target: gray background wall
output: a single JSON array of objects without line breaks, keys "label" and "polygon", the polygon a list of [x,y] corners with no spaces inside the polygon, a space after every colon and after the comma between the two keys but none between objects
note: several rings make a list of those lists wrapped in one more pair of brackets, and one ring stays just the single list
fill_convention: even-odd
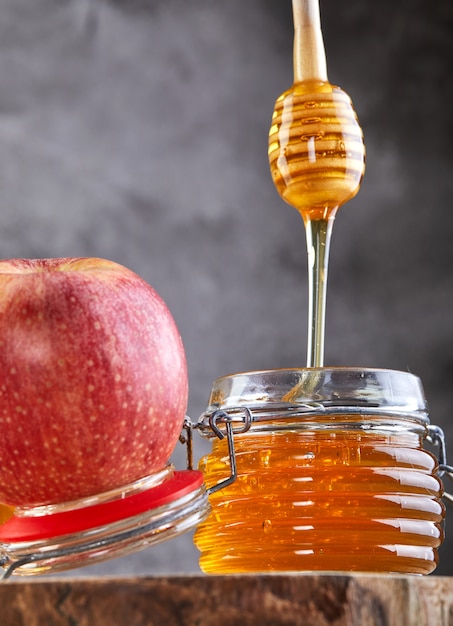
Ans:
[{"label": "gray background wall", "polygon": [[[191,387],[189,413],[195,419],[203,409],[214,377],[237,371],[305,365],[307,296],[305,237],[300,215],[281,201],[273,187],[267,164],[267,134],[275,98],[292,83],[292,25],[290,0],[190,0],[0,0],[0,253],[1,257],[96,256],[110,258],[131,267],[151,283],[167,301],[180,328],[187,351]],[[409,370],[422,377],[431,408],[431,420],[445,428],[453,461],[452,389],[453,359],[452,133],[453,6],[450,0],[321,1],[330,80],[344,88],[353,99],[365,133],[367,148],[367,172],[359,195],[339,212],[333,234],[328,305],[326,363],[334,365],[364,365]],[[133,556],[77,572],[118,574],[197,571],[197,555],[189,535]],[[452,522],[447,520],[447,537],[438,573],[451,573]],[[185,464],[182,447],[174,456],[179,466]],[[207,449],[200,440],[198,454]]]}]

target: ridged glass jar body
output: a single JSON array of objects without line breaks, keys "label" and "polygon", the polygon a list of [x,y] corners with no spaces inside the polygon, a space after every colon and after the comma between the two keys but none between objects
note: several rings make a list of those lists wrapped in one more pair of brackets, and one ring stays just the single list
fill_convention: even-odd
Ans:
[{"label": "ridged glass jar body", "polygon": [[[233,484],[210,495],[212,513],[196,532],[195,543],[201,552],[200,565],[204,572],[218,574],[249,572],[292,571],[346,571],[427,574],[436,569],[437,550],[442,541],[443,504],[441,500],[442,486],[437,474],[437,462],[434,456],[423,448],[427,425],[422,396],[408,401],[411,411],[405,413],[401,407],[376,406],[376,398],[369,399],[369,387],[366,392],[368,407],[363,406],[363,398],[349,389],[344,396],[338,395],[338,386],[343,387],[341,376],[330,380],[328,390],[323,369],[323,381],[305,382],[304,396],[299,401],[281,402],[284,394],[271,390],[268,399],[257,391],[260,401],[248,405],[253,420],[248,431],[234,435],[237,478]],[[230,472],[226,440],[214,439],[212,452],[199,463],[207,485],[218,482]],[[229,406],[228,394],[217,403],[235,418],[241,411],[240,398],[234,397],[235,407]],[[275,385],[285,375],[285,371],[272,372]],[[382,386],[381,393],[391,393],[386,386],[392,376]],[[260,373],[269,382],[270,373]],[[214,398],[220,399],[216,384]],[[409,382],[414,385],[417,380],[413,376]],[[388,404],[389,397],[380,405]]]}]

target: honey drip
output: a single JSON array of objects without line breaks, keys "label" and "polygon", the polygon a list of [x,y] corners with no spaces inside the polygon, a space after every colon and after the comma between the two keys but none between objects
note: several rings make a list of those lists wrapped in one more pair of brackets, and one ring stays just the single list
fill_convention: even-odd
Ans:
[{"label": "honey drip", "polygon": [[339,207],[355,196],[359,189],[365,167],[365,151],[363,135],[349,97],[344,91],[328,82],[319,16],[319,7],[314,0],[294,0],[293,5],[295,28],[294,55],[294,84],[276,100],[269,137],[269,161],[274,184],[281,197],[300,212],[305,224],[307,244],[309,277],[309,321],[307,355],[307,367],[318,367],[324,365],[324,338],[326,294],[329,251],[333,221]]},{"label": "honey drip", "polygon": [[[209,497],[214,511],[196,532],[195,543],[201,552],[200,565],[204,572],[220,574],[273,571],[348,571],[427,574],[435,569],[437,562],[437,549],[443,538],[441,525],[444,511],[440,498],[441,488],[439,479],[433,475],[436,460],[420,446],[415,435],[390,435],[362,432],[313,430],[298,432],[249,433],[236,439],[237,481]],[[215,484],[230,474],[226,441],[215,440],[212,453],[200,462],[207,484]]]}]

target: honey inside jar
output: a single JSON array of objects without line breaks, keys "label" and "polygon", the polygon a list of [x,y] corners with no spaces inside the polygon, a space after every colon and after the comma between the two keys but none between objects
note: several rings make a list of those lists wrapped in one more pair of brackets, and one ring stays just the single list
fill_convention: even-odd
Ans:
[{"label": "honey inside jar", "polygon": [[[196,531],[195,542],[201,553],[200,565],[203,572],[219,574],[283,571],[347,571],[428,574],[436,568],[437,550],[443,540],[442,523],[444,512],[441,483],[437,475],[437,462],[434,456],[423,448],[423,429],[417,417],[400,416],[390,411],[382,415],[379,411],[345,413],[343,409],[308,414],[301,420],[287,419],[287,406],[258,429],[234,436],[237,477],[235,482],[210,496],[213,513]],[[214,439],[212,453],[202,459],[200,465],[208,485],[217,483],[229,474],[228,441]]]}]

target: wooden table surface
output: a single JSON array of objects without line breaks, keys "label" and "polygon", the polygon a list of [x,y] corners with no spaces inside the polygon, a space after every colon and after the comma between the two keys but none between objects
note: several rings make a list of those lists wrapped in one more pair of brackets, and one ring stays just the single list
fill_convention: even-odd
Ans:
[{"label": "wooden table surface", "polygon": [[231,626],[327,626],[451,626],[453,622],[453,577],[407,577],[352,575],[321,575],[301,574],[294,575],[206,576],[201,575],[185,576],[125,578],[46,578],[11,579],[0,584],[0,626]]}]

